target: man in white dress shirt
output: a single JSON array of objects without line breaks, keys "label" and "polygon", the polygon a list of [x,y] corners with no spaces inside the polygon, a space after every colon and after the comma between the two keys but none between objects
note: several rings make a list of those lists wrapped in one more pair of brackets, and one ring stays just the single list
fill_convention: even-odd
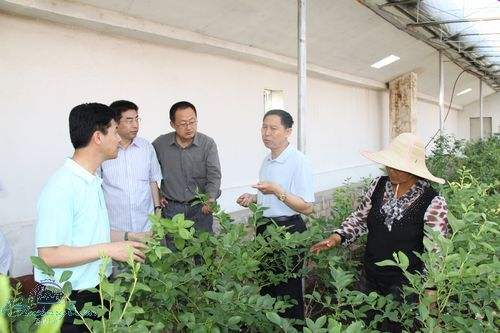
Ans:
[{"label": "man in white dress shirt", "polygon": [[162,178],[161,170],[153,146],[146,140],[137,136],[139,128],[138,106],[134,103],[123,99],[112,103],[110,107],[116,114],[115,119],[118,125],[117,131],[121,138],[117,159],[104,161],[100,170],[103,181],[103,187],[111,230],[116,231],[111,235],[126,240],[141,240],[150,229],[150,225],[148,216],[156,210],[161,210],[158,183]]},{"label": "man in white dress shirt", "polygon": [[[264,115],[261,131],[262,139],[265,146],[271,150],[270,154],[266,156],[262,164],[259,175],[259,183],[252,186],[258,190],[257,194],[246,193],[237,198],[237,203],[244,207],[248,207],[253,202],[268,208],[264,212],[264,216],[273,220],[280,226],[287,226],[290,233],[306,231],[306,226],[300,214],[309,214],[313,213],[314,194],[312,168],[306,157],[289,143],[288,139],[292,133],[293,119],[288,112],[281,110],[271,110]],[[302,285],[302,278],[292,278],[287,281],[274,285],[263,287],[260,293],[267,294],[273,297],[288,295],[298,303],[292,307],[287,309],[283,316],[296,319],[304,319],[304,309]],[[257,227],[257,234],[263,233],[267,225]],[[299,263],[302,258],[293,258]],[[299,264],[296,270],[300,270]]]}]

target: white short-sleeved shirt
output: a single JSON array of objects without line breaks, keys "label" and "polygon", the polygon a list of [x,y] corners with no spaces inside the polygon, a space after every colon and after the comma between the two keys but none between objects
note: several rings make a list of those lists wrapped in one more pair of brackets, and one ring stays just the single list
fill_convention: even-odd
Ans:
[{"label": "white short-sleeved shirt", "polygon": [[146,140],[137,136],[127,148],[119,148],[117,159],[108,160],[103,163],[100,169],[100,174],[103,180],[103,189],[109,216],[110,225],[112,230],[126,231],[131,232],[144,232],[150,230],[149,215],[153,213],[154,205],[151,191],[150,182],[156,181],[157,182],[161,181],[162,175],[159,163],[153,146]]},{"label": "white short-sleeved shirt", "polygon": [[[310,163],[305,155],[289,144],[287,148],[274,160],[270,154],[263,160],[259,175],[259,180],[273,182],[279,184],[286,192],[300,197],[305,201],[311,203],[315,202],[312,169]],[[269,194],[265,195],[258,191],[257,196],[257,203],[268,208],[264,212],[264,216],[268,217],[287,216],[291,216],[298,213],[282,202],[273,194]]]}]

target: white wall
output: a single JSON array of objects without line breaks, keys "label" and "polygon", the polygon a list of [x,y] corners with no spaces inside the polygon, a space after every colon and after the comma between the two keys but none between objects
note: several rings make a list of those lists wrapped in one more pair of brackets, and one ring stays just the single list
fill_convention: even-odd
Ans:
[{"label": "white wall", "polygon": [[[262,145],[259,132],[263,108],[263,92],[265,88],[285,91],[285,109],[296,115],[296,78],[294,74],[255,64],[96,33],[50,23],[0,14],[0,97],[3,109],[0,127],[4,139],[0,141],[0,181],[4,188],[0,195],[0,228],[7,236],[15,254],[13,275],[28,274],[31,270],[28,259],[33,252],[33,224],[36,219],[36,199],[47,179],[72,152],[68,132],[67,117],[72,107],[83,102],[95,101],[108,103],[116,99],[131,99],[139,105],[142,120],[140,135],[151,140],[168,130],[168,109],[173,102],[183,99],[192,101],[199,110],[199,129],[214,138],[218,144],[223,174],[221,205],[231,211],[239,208],[233,203],[237,195],[250,189],[250,185],[256,182],[259,165],[266,152]],[[313,163],[317,192],[340,184],[347,177],[357,178],[379,170],[359,155],[359,149],[379,149],[387,136],[387,93],[357,88],[314,79],[309,79],[308,154]]]},{"label": "white wall", "polygon": [[[490,95],[483,98],[483,117],[492,117],[492,133],[500,133],[500,92],[495,93]],[[459,126],[459,137],[465,139],[470,139],[470,118],[479,117],[479,102],[475,102],[465,106],[463,112],[460,113]]]},{"label": "white wall", "polygon": [[[436,103],[432,103],[424,100],[419,99],[417,103],[417,134],[421,137],[426,145],[439,129],[439,107]],[[458,136],[459,130],[459,116],[462,111],[452,107],[449,110],[447,105],[444,111],[443,120],[447,112],[448,116],[444,124],[444,130],[446,134],[453,134],[454,136]],[[428,151],[433,148],[432,142],[428,147]]]}]

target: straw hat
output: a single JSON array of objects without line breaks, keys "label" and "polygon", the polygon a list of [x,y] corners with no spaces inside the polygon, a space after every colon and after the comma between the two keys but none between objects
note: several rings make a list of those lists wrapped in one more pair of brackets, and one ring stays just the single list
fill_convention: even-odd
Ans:
[{"label": "straw hat", "polygon": [[446,183],[444,179],[433,176],[427,168],[425,162],[425,148],[422,140],[412,133],[402,133],[395,138],[390,144],[388,148],[382,150],[377,152],[370,152],[366,151],[360,152],[363,156],[375,162],[389,167],[395,169],[410,173],[419,177],[442,184]]}]

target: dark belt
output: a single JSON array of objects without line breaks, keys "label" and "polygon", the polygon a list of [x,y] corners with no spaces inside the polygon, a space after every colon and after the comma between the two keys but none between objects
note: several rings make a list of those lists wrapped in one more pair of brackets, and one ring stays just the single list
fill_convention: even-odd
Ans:
[{"label": "dark belt", "polygon": [[294,220],[300,217],[300,215],[298,214],[290,216],[284,216],[268,217],[266,218],[274,220],[276,222],[285,222],[289,221]]},{"label": "dark belt", "polygon": [[172,199],[168,199],[167,197],[167,202],[171,202],[184,205],[189,205],[196,201],[196,199],[194,199],[187,201],[179,201]]}]

